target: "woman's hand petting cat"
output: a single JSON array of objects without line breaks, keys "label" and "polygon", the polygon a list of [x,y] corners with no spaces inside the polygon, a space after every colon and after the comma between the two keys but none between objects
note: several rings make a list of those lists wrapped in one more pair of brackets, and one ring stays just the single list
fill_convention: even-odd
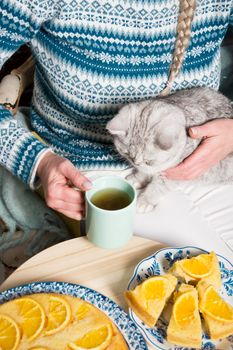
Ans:
[{"label": "woman's hand petting cat", "polygon": [[[70,161],[59,156],[49,151],[40,161],[37,171],[37,175],[39,176],[44,192],[45,199],[48,206],[68,217],[79,220],[83,217],[84,209],[84,196],[82,191],[90,189],[92,185],[90,181],[78,171]],[[75,189],[68,184],[70,183],[81,191]]]},{"label": "woman's hand petting cat", "polygon": [[218,162],[226,157],[229,153],[233,152],[233,119],[218,119],[216,120],[210,121],[200,126],[196,126],[189,129],[189,136],[195,139],[203,139],[195,151],[180,164],[163,172],[163,176],[173,180],[189,180],[197,178],[202,175]]}]

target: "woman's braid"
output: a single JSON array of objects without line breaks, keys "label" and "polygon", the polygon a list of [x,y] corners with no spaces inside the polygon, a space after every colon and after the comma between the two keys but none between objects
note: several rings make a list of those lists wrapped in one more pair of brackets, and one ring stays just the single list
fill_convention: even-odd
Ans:
[{"label": "woman's braid", "polygon": [[183,62],[184,58],[185,51],[188,46],[191,34],[191,26],[196,6],[196,0],[180,0],[180,8],[177,26],[177,34],[173,56],[170,72],[166,88],[162,91],[161,96],[165,96],[169,94],[171,90],[172,84],[179,72]]}]

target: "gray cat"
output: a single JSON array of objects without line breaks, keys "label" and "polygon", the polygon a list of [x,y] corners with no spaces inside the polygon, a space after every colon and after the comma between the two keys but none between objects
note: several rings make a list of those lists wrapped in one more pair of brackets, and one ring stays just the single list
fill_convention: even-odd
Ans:
[{"label": "gray cat", "polygon": [[[174,187],[175,182],[162,177],[160,174],[162,171],[175,166],[193,152],[200,142],[200,140],[196,140],[189,137],[187,133],[187,128],[196,125],[200,125],[210,120],[221,118],[233,118],[233,109],[230,101],[220,93],[209,88],[194,88],[187,90],[182,90],[166,97],[158,97],[145,101],[129,104],[120,109],[119,113],[107,124],[107,129],[113,136],[114,143],[118,152],[132,164],[133,170],[132,174],[127,177],[138,189],[143,188],[138,197],[138,210],[143,212],[152,210],[157,204],[161,197]],[[196,181],[203,182],[208,184],[233,181],[233,153],[213,167]]]}]

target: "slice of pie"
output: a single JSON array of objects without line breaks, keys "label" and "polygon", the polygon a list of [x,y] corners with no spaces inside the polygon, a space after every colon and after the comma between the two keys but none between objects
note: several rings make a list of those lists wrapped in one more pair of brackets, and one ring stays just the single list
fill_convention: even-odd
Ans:
[{"label": "slice of pie", "polygon": [[217,292],[215,288],[204,281],[200,281],[197,286],[199,297],[199,309],[202,314],[206,324],[208,333],[209,333],[211,339],[216,340],[221,339],[233,334],[233,307],[229,304],[223,300]]},{"label": "slice of pie", "polygon": [[192,285],[182,284],[177,292],[174,296],[174,301],[171,318],[168,326],[167,333],[167,338],[168,342],[181,346],[193,348],[200,348],[201,344],[202,334],[201,321],[198,309],[198,297],[197,290]]},{"label": "slice of pie", "polygon": [[150,327],[153,327],[156,323],[166,304],[168,300],[175,288],[177,283],[177,279],[170,274],[166,274],[162,276],[154,276],[147,279],[135,288],[134,290],[125,292],[125,298],[128,305],[143,322]]},{"label": "slice of pie", "polygon": [[221,289],[221,277],[219,265],[217,257],[214,251],[209,253],[201,254],[197,256],[193,257],[189,259],[183,259],[175,262],[171,268],[170,268],[169,272],[180,278],[186,283],[190,283],[197,284],[200,280],[204,280],[210,284],[214,285],[217,289]]}]

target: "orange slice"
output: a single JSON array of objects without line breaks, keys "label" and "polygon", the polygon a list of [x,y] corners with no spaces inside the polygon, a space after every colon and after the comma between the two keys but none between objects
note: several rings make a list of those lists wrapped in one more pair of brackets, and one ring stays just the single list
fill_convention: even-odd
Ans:
[{"label": "orange slice", "polygon": [[232,323],[233,321],[233,307],[222,299],[211,284],[206,289],[200,303],[200,310],[212,318],[218,321],[220,321],[226,323]]},{"label": "orange slice", "polygon": [[61,296],[50,295],[49,300],[49,311],[47,324],[45,332],[45,335],[51,335],[61,331],[62,330],[67,326],[71,319],[72,314],[71,313],[71,308],[67,301]]},{"label": "orange slice", "polygon": [[31,341],[38,337],[40,335],[44,328],[45,322],[45,313],[43,309],[39,303],[33,299],[28,297],[23,297],[19,299],[17,299],[14,301],[18,307],[19,308],[19,312],[22,319],[21,321],[21,325],[23,332],[29,341]]},{"label": "orange slice", "polygon": [[0,317],[0,348],[3,350],[16,350],[18,347],[20,340],[20,330],[18,326],[13,319],[12,319],[8,316],[1,314]]},{"label": "orange slice", "polygon": [[89,312],[91,308],[90,305],[89,305],[85,302],[86,303],[82,303],[79,307],[77,311],[76,315],[79,321],[80,320],[81,320],[85,318],[87,313]]},{"label": "orange slice", "polygon": [[192,258],[188,259],[184,259],[184,260],[180,262],[182,270],[188,275],[197,279],[205,278],[205,277],[209,276],[212,271],[214,265],[213,264],[214,262],[213,257],[213,253],[209,253],[211,254],[202,254]]},{"label": "orange slice", "polygon": [[183,294],[182,294],[177,298],[173,308],[173,315],[175,320],[177,324],[184,327],[191,323],[191,322],[195,320],[195,315],[197,308],[198,310],[198,305],[197,298],[195,298],[195,296],[192,292],[187,292]]},{"label": "orange slice", "polygon": [[196,290],[193,286],[186,284],[181,284],[178,290],[174,296],[174,302],[172,310],[172,313],[167,330],[167,341],[170,343],[187,348],[191,348],[200,349],[201,345],[202,334],[201,321],[198,309],[198,294]]},{"label": "orange slice", "polygon": [[163,299],[165,296],[168,283],[169,283],[167,279],[163,277],[155,276],[144,281],[142,285],[141,292],[141,296],[147,301],[149,301],[151,299]]},{"label": "orange slice", "polygon": [[113,332],[110,323],[99,328],[92,330],[87,333],[82,337],[76,340],[75,342],[69,343],[69,347],[73,350],[105,350],[110,344],[112,338]]}]

